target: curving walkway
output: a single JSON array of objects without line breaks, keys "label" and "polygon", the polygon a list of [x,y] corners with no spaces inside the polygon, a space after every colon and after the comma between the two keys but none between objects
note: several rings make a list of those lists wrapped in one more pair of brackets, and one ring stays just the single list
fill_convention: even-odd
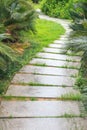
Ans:
[{"label": "curving walkway", "polygon": [[0,130],[86,130],[87,125],[87,121],[85,118],[81,118],[81,102],[77,101],[75,97],[77,97],[81,94],[77,91],[73,87],[75,83],[75,77],[78,73],[78,69],[80,66],[80,59],[82,59],[78,56],[73,56],[65,55],[63,54],[65,41],[66,43],[67,41],[68,35],[71,31],[68,26],[69,22],[65,21],[67,20],[63,20],[47,17],[49,16],[41,15],[40,14],[40,18],[54,21],[62,24],[66,30],[66,32],[59,40],[55,40],[54,42],[49,45],[49,47],[43,48],[43,51],[38,53],[36,57],[32,59],[30,63],[22,68],[14,77],[8,90],[7,91],[6,96],[14,96],[13,100],[9,99],[8,101],[2,101],[0,108]]}]

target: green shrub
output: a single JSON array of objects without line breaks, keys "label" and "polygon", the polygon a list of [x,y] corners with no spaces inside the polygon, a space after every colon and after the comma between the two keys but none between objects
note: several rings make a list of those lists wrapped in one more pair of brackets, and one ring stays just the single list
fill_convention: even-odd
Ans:
[{"label": "green shrub", "polygon": [[43,0],[31,0],[34,2],[32,3],[37,3],[37,4]]},{"label": "green shrub", "polygon": [[44,1],[42,7],[42,11],[46,14],[50,16],[55,17],[66,19],[69,19],[70,18],[69,9],[72,8],[73,8],[73,3],[75,3],[79,0],[42,0]]},{"label": "green shrub", "polygon": [[74,31],[70,34],[69,41],[66,45],[66,49],[67,49],[75,53],[80,53],[82,54],[81,65],[80,72],[76,82],[76,84],[80,90],[83,96],[83,101],[86,112],[87,112],[87,1],[85,0],[82,1],[84,2],[77,2],[79,3],[75,4],[75,8],[71,10],[70,11],[71,17],[73,21],[71,25],[71,27]]}]

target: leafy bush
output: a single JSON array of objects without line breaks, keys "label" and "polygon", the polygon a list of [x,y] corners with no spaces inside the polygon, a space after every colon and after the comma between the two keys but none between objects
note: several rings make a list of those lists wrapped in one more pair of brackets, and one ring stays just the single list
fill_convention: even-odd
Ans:
[{"label": "leafy bush", "polygon": [[34,4],[35,3],[38,3],[43,0],[32,0]]},{"label": "leafy bush", "polygon": [[87,2],[80,2],[76,4],[75,5],[73,10],[70,10],[70,14],[72,19],[73,19],[73,24],[71,26],[72,29],[77,31],[78,30],[87,31]]},{"label": "leafy bush", "polygon": [[66,45],[67,50],[70,50],[75,53],[81,53],[82,55],[81,66],[79,76],[80,74],[80,77],[78,81],[77,79],[77,84],[76,84],[80,89],[82,93],[83,97],[83,101],[85,108],[86,112],[87,110],[87,1],[82,1],[84,2],[79,2],[76,4],[74,9],[72,10],[70,10],[71,17],[73,20],[73,22],[70,27],[74,30],[72,34],[70,36],[69,41]]},{"label": "leafy bush", "polygon": [[66,19],[64,18],[69,19],[70,18],[69,9],[72,8],[73,8],[73,3],[75,3],[79,0],[44,0],[42,7],[42,11],[46,14],[53,17],[56,17]]}]

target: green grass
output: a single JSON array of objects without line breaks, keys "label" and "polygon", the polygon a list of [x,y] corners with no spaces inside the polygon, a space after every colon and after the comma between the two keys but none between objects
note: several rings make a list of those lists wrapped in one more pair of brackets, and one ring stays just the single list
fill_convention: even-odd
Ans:
[{"label": "green grass", "polygon": [[50,86],[56,86],[58,85],[53,85],[49,84],[51,85],[47,84],[43,84],[35,82],[23,83],[25,82],[18,82],[17,85],[29,86],[27,85],[32,86],[47,86],[45,87]]},{"label": "green grass", "polygon": [[32,33],[28,31],[29,32],[21,32],[22,36],[21,35],[21,40],[25,41],[23,42],[28,42],[30,43],[30,47],[26,49],[25,50],[23,54],[24,55],[22,55],[19,57],[18,58],[19,61],[21,61],[21,64],[15,63],[11,65],[10,66],[8,71],[4,78],[0,79],[0,94],[1,94],[5,93],[9,85],[11,80],[12,80],[12,78],[17,71],[23,66],[26,64],[28,64],[30,60],[34,57],[35,57],[36,53],[42,50],[42,48],[47,46],[51,43],[56,39],[60,38],[61,35],[65,33],[65,31],[63,27],[59,24],[49,21],[43,20],[38,19],[36,24],[36,28],[37,30],[36,34],[32,34]]},{"label": "green grass", "polygon": [[37,101],[37,98],[35,97],[31,97],[19,96],[3,96],[2,94],[1,99],[4,100],[8,101],[11,100],[15,100],[19,101],[17,100],[21,101],[19,100],[24,101],[28,100],[31,101]]},{"label": "green grass", "polygon": [[73,93],[67,93],[69,94],[65,94],[61,96],[61,99],[64,100],[71,100],[80,101],[82,98],[80,93],[75,93],[77,94]]},{"label": "green grass", "polygon": [[33,38],[33,41],[37,42],[38,44],[39,42],[39,46],[48,46],[49,43],[51,43],[56,39],[60,38],[60,35],[64,34],[65,30],[64,29],[60,24],[52,22],[53,21],[50,21],[38,19],[37,21],[37,25],[36,28],[37,32],[36,35],[33,34],[29,32],[29,33],[27,32],[24,34],[25,38],[26,41],[26,38],[29,38],[31,42],[32,40]]},{"label": "green grass", "polygon": [[32,65],[37,66],[45,66],[43,67],[47,66],[45,63],[36,63]]}]

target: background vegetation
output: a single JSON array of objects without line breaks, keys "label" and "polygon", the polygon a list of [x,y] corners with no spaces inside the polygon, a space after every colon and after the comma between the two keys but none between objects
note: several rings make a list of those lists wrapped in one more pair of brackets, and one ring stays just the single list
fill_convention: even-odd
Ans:
[{"label": "background vegetation", "polygon": [[54,17],[66,19],[71,19],[69,11],[69,9],[73,9],[73,4],[77,3],[79,1],[79,2],[82,1],[81,2],[85,0],[82,0],[43,0],[42,9],[43,12],[47,15]]},{"label": "background vegetation", "polygon": [[71,28],[74,30],[70,35],[69,41],[66,45],[67,50],[71,50],[74,53],[78,53],[78,54],[80,53],[82,57],[81,64],[80,73],[79,71],[79,76],[77,77],[76,86],[77,87],[79,88],[83,96],[83,102],[86,109],[86,113],[87,111],[87,2],[78,2],[75,6],[74,12],[73,10],[70,11],[71,17],[73,20],[72,25],[71,23]]}]

